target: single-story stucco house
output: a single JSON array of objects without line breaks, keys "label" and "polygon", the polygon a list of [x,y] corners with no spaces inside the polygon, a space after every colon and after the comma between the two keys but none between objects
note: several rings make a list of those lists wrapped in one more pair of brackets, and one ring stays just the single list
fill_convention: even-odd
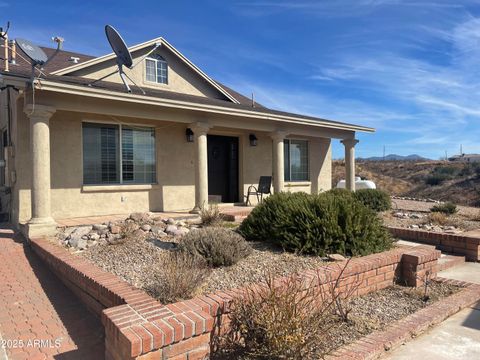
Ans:
[{"label": "single-story stucco house", "polygon": [[[273,176],[273,191],[302,191],[314,193],[331,188],[331,139],[340,139],[345,147],[347,188],[354,189],[354,149],[356,132],[373,132],[372,128],[268,109],[212,79],[163,38],[157,38],[129,48],[136,66],[126,72],[145,92],[132,85],[132,93],[126,92],[118,74],[92,84],[96,80],[116,69],[116,58],[113,53],[99,57],[62,51],[42,69],[42,74],[31,87],[31,67],[11,41],[6,48],[6,61],[0,60],[0,104],[1,154],[5,160],[1,167],[2,206],[10,215],[10,221],[31,236],[48,234],[55,230],[55,220],[68,218],[130,213],[140,211],[184,211],[197,210],[208,203],[209,198],[228,203],[244,202],[248,186],[257,184],[261,175]],[[43,48],[50,56],[55,49]]]}]

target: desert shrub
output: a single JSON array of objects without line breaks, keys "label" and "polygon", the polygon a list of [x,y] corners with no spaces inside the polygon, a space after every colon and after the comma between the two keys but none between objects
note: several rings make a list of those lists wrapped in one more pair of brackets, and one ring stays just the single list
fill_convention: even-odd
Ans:
[{"label": "desert shrub", "polygon": [[441,167],[436,167],[433,172],[435,174],[439,174],[449,176],[451,177],[457,174],[458,172],[458,171],[456,167],[448,166],[439,166]]},{"label": "desert shrub", "polygon": [[330,253],[339,253],[345,255],[364,255],[385,250],[391,247],[392,242],[388,232],[382,225],[381,220],[374,211],[365,206],[351,195],[343,191],[336,191],[312,195],[301,193],[278,193],[269,197],[255,208],[239,227],[239,232],[248,240],[270,241],[280,245],[286,250],[323,256]]},{"label": "desert shrub", "polygon": [[389,195],[384,191],[376,189],[361,189],[354,192],[354,197],[363,204],[373,210],[377,212],[385,211],[391,209],[391,199]]},{"label": "desert shrub", "polygon": [[139,229],[139,227],[135,222],[131,221],[125,221],[119,225],[119,239],[123,240],[131,238],[134,236],[135,231]]},{"label": "desert shrub", "polygon": [[457,211],[457,206],[454,204],[450,202],[446,202],[446,203],[435,205],[430,209],[432,213],[433,212],[439,212],[447,215],[451,215],[456,213]]},{"label": "desert shrub", "polygon": [[182,238],[179,244],[179,250],[204,260],[210,266],[215,267],[232,265],[251,254],[252,249],[241,235],[229,229],[221,228],[207,227],[190,232]]},{"label": "desert shrub", "polygon": [[202,208],[200,211],[200,217],[203,225],[208,226],[217,226],[222,223],[223,220],[219,209],[218,204],[213,203],[215,204],[209,204],[208,207],[204,206]]},{"label": "desert shrub", "polygon": [[428,215],[427,220],[430,223],[442,226],[447,225],[449,222],[447,215],[441,212],[433,212]]},{"label": "desert shrub", "polygon": [[160,264],[155,268],[151,270],[154,271],[153,282],[145,287],[148,292],[162,303],[166,304],[178,301],[184,299],[192,298],[197,290],[205,280],[208,274],[209,270],[204,261],[185,252],[173,251],[161,255],[160,260]]},{"label": "desert shrub", "polygon": [[440,185],[447,180],[450,179],[450,176],[443,174],[434,174],[429,176],[425,179],[425,183],[428,185],[433,186]]},{"label": "desert shrub", "polygon": [[332,342],[329,338],[329,331],[333,325],[334,308],[333,301],[329,299],[320,291],[321,287],[305,286],[305,280],[297,275],[289,277],[279,285],[271,275],[266,275],[265,286],[247,288],[245,295],[231,304],[230,321],[230,331],[226,334],[223,349],[237,350],[236,356],[240,354],[263,359],[304,359],[310,357],[314,349],[317,355],[326,355],[330,350]]}]

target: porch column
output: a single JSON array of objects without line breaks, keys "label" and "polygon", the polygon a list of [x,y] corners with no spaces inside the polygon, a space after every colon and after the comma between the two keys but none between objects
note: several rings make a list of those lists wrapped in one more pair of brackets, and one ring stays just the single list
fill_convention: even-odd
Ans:
[{"label": "porch column", "polygon": [[197,123],[189,125],[194,133],[195,151],[195,206],[191,213],[199,213],[202,208],[208,206],[208,170],[207,137],[207,133],[210,127],[207,123]]},{"label": "porch column", "polygon": [[31,218],[27,225],[28,237],[54,234],[56,229],[56,225],[51,215],[51,193],[50,170],[50,145],[49,120],[56,110],[54,107],[35,104],[34,106],[29,103],[24,110],[30,120],[30,148],[32,165],[31,202]]},{"label": "porch column", "polygon": [[279,131],[271,134],[270,135],[273,141],[273,151],[272,155],[273,165],[273,180],[274,194],[283,191],[284,187],[284,140],[287,135],[288,134],[284,132]]},{"label": "porch column", "polygon": [[344,145],[345,149],[345,155],[346,185],[346,189],[351,191],[355,191],[355,146],[359,141],[356,139],[345,139],[341,141]]}]

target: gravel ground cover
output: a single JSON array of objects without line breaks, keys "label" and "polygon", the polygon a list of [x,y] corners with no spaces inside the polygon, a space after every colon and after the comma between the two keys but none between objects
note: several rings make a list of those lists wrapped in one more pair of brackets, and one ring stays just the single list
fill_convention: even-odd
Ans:
[{"label": "gravel ground cover", "polygon": [[[382,218],[385,224],[389,226],[411,228],[416,228],[416,224],[421,229],[438,232],[447,232],[456,233],[464,231],[470,231],[480,229],[480,209],[475,207],[457,206],[458,212],[448,217],[448,223],[441,227],[436,224],[429,223],[428,219],[428,215],[432,206],[436,205],[436,203],[430,202],[412,200],[392,199],[392,210],[381,213]],[[399,213],[407,215],[403,218],[394,215]],[[422,225],[427,225],[427,228],[422,227]]]},{"label": "gravel ground cover", "polygon": [[351,300],[352,309],[349,322],[337,322],[337,326],[334,326],[331,332],[331,337],[332,345],[337,348],[352,342],[377,330],[383,330],[394,321],[399,320],[423,308],[456,292],[460,289],[458,286],[432,281],[428,291],[429,296],[427,301],[423,301],[423,289],[416,289],[397,285],[356,298]]},{"label": "gravel ground cover", "polygon": [[[321,257],[295,255],[291,253],[285,252],[281,249],[262,242],[249,242],[253,249],[252,254],[231,267],[225,267],[212,269],[206,281],[199,289],[199,293],[204,293],[242,286],[263,279],[266,272],[272,272],[276,275],[285,275],[307,269],[317,269],[324,261]],[[159,239],[130,239],[120,244],[114,245],[98,245],[81,252],[78,256],[83,256],[104,269],[122,278],[133,285],[148,291],[149,286],[156,277],[152,270],[159,261],[159,256],[173,248],[178,239],[173,237]]]}]

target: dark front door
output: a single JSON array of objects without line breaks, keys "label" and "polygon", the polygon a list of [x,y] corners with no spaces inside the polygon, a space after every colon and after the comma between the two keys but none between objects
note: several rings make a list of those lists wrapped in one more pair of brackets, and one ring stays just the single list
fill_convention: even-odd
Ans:
[{"label": "dark front door", "polygon": [[208,135],[207,139],[208,149],[208,187],[209,195],[214,195],[221,196],[221,202],[238,202],[238,138],[224,136]]}]

